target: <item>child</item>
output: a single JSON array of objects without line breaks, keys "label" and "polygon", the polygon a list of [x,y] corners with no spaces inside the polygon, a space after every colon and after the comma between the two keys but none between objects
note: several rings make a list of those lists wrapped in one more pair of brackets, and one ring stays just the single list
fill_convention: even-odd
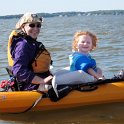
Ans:
[{"label": "child", "polygon": [[97,39],[97,37],[93,34],[89,32],[76,32],[74,36],[73,47],[72,47],[74,52],[73,53],[73,54],[69,56],[70,60],[70,69],[68,70],[69,69],[62,70],[56,73],[53,78],[52,83],[53,88],[57,96],[59,97],[57,87],[62,84],[79,84],[83,83],[92,82],[100,79],[104,79],[104,75],[103,77],[102,72],[97,66],[96,68],[96,62],[91,56],[89,53],[91,51],[96,47]]},{"label": "child", "polygon": [[88,32],[79,31],[81,32],[76,32],[74,36],[73,44],[72,48],[74,52],[73,53],[73,54],[69,56],[70,62],[70,70],[73,71],[81,70],[87,73],[92,76],[97,80],[102,79],[104,79],[104,75],[103,77],[101,69],[97,67],[95,59],[93,59],[89,53],[96,48],[97,41],[97,37],[93,34],[92,33],[87,31]]}]

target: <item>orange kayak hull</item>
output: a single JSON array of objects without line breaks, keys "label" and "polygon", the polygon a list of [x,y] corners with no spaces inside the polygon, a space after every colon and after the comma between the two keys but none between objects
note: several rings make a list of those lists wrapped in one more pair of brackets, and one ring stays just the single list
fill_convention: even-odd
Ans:
[{"label": "orange kayak hull", "polygon": [[42,98],[43,94],[39,92],[35,91],[29,91],[5,92],[0,92],[0,113],[16,113],[23,112],[33,105],[33,104],[37,99],[41,97],[41,99],[39,103],[33,108],[29,110],[32,111],[38,111],[53,110],[58,109],[75,107],[80,106],[98,104],[108,103],[119,102],[124,102],[124,81],[120,82],[114,83],[110,83],[98,86],[97,90],[85,92],[76,91],[76,90],[69,93],[67,96],[56,102],[52,102],[49,98]]}]

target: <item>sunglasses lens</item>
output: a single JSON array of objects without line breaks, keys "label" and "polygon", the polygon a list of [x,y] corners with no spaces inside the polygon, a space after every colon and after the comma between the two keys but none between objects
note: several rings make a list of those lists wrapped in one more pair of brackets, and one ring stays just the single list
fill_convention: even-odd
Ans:
[{"label": "sunglasses lens", "polygon": [[33,27],[41,28],[41,24],[40,23],[36,24],[32,23],[28,25],[30,26],[28,27],[35,28]]},{"label": "sunglasses lens", "polygon": [[33,24],[29,24],[29,27],[34,28],[35,26],[35,24],[31,23]]},{"label": "sunglasses lens", "polygon": [[41,28],[41,24],[39,24],[41,23],[37,24],[37,28]]}]

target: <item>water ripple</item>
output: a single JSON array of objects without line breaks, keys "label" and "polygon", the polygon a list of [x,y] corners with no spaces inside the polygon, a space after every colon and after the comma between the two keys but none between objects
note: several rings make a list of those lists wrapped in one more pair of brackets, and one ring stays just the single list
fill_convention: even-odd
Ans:
[{"label": "water ripple", "polygon": [[[74,16],[75,17],[63,17],[45,18],[44,24],[43,24],[40,35],[38,39],[38,41],[42,41],[43,43],[50,52],[53,60],[54,71],[56,71],[60,69],[69,65],[69,61],[68,57],[71,52],[71,48],[73,36],[76,31],[83,30],[90,31],[96,34],[97,35],[99,40],[97,49],[91,53],[97,61],[98,65],[102,67],[105,74],[106,75],[111,77],[115,73],[119,70],[123,68],[124,44],[124,40],[123,42],[124,36],[124,28],[122,28],[124,24],[124,16],[82,16],[78,17]],[[5,20],[0,20],[1,22],[1,27],[0,34],[2,34],[0,37],[0,49],[0,60],[1,64],[0,65],[0,79],[6,78],[7,76],[7,72],[6,74],[5,68],[7,65],[7,45],[8,37],[12,29],[14,29],[15,24],[19,20],[15,19],[7,19]]]}]

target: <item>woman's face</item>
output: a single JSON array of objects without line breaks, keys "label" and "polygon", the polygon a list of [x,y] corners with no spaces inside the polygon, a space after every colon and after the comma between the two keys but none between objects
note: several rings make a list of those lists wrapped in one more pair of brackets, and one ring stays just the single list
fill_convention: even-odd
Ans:
[{"label": "woman's face", "polygon": [[41,27],[41,23],[26,23],[23,28],[23,30],[26,34],[30,36],[34,39],[36,39],[38,36],[40,32]]},{"label": "woman's face", "polygon": [[78,51],[80,52],[87,53],[91,51],[92,50],[92,46],[93,46],[91,37],[88,35],[83,35],[78,37],[80,38],[78,39],[79,41],[77,45]]}]

